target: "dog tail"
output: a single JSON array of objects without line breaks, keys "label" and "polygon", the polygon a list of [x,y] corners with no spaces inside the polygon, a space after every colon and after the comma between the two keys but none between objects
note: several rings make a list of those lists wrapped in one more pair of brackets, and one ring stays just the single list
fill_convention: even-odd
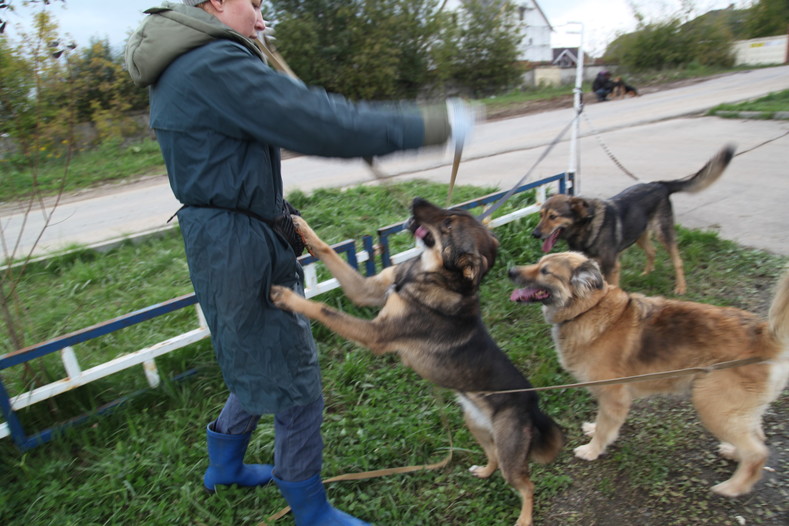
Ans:
[{"label": "dog tail", "polygon": [[696,173],[681,179],[660,182],[667,187],[669,193],[682,192],[689,192],[694,193],[705,189],[717,180],[721,175],[730,162],[734,155],[736,148],[732,145],[727,145],[708,161],[703,168]]},{"label": "dog tail", "polygon": [[536,404],[533,404],[531,412],[531,419],[537,431],[533,436],[530,447],[530,459],[541,464],[547,464],[553,461],[564,446],[564,435],[560,427],[546,414],[542,412]]},{"label": "dog tail", "polygon": [[772,303],[768,314],[769,329],[772,334],[781,344],[785,357],[789,357],[789,268],[787,268],[778,283]]}]

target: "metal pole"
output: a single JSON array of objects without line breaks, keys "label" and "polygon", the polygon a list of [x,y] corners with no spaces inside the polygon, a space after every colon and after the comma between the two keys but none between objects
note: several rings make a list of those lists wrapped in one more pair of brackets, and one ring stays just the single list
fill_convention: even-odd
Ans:
[{"label": "metal pole", "polygon": [[568,178],[572,178],[572,186],[569,191],[574,195],[580,194],[580,180],[578,172],[578,159],[579,155],[578,142],[580,119],[580,114],[583,105],[582,96],[582,87],[584,71],[583,25],[581,22],[569,22],[572,24],[576,24],[580,26],[580,30],[567,33],[576,33],[580,35],[576,71],[576,79],[574,91],[574,116],[575,120],[571,129],[570,148],[570,156],[568,172]]}]

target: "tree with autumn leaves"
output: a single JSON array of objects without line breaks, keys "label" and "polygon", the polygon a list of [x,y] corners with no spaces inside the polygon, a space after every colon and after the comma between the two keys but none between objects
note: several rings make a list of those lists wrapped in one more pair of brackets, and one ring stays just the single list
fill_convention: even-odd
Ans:
[{"label": "tree with autumn leaves", "polygon": [[[106,40],[95,40],[82,49],[60,36],[56,16],[49,7],[53,0],[38,0],[41,7],[33,16],[31,34],[21,33],[12,40],[9,36],[8,16],[3,16],[0,25],[4,30],[0,37],[0,134],[12,138],[22,155],[31,155],[36,148],[63,153],[68,146],[73,126],[77,123],[93,123],[98,129],[98,140],[122,135],[128,112],[146,110],[148,93],[133,86],[128,75],[123,69],[122,52],[114,52]],[[1,2],[0,14],[13,6],[8,2]]]}]

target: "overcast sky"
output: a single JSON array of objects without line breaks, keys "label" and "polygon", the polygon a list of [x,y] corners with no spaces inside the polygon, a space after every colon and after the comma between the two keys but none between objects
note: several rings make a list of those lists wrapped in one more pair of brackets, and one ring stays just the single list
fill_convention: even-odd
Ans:
[{"label": "overcast sky", "polygon": [[[662,19],[681,10],[682,0],[536,0],[555,30],[552,41],[553,47],[577,47],[581,39],[578,34],[567,34],[568,30],[578,29],[579,25],[565,26],[569,22],[581,22],[583,26],[583,37],[584,47],[596,55],[601,54],[607,44],[620,33],[632,31],[636,24],[631,5],[636,5],[639,11],[654,19]],[[57,18],[61,32],[70,36],[80,45],[86,45],[91,38],[108,39],[113,46],[122,47],[129,33],[135,29],[142,19],[144,10],[161,3],[149,0],[66,0],[65,5],[58,1],[52,3],[51,9]],[[688,0],[697,16],[713,9],[724,8],[731,4],[742,6],[750,4],[749,0]],[[22,0],[10,0],[11,4],[18,12],[5,15],[10,24],[6,31],[13,39],[19,34],[15,25],[29,18],[29,12],[22,9]]]}]

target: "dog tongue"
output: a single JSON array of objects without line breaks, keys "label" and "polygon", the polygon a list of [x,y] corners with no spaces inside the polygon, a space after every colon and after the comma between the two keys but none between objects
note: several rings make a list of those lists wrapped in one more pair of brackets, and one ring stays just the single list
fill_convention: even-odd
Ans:
[{"label": "dog tongue", "polygon": [[542,246],[543,252],[548,253],[553,247],[557,241],[560,233],[561,229],[557,228],[557,229],[553,231],[550,235],[544,242]]},{"label": "dog tongue", "polygon": [[515,289],[511,294],[510,300],[517,302],[527,302],[531,301],[534,295],[535,289],[521,288],[523,289]]},{"label": "dog tongue", "polygon": [[426,228],[420,225],[416,229],[414,234],[417,238],[422,239],[428,234],[428,232]]},{"label": "dog tongue", "polygon": [[522,288],[520,289],[515,289],[511,294],[510,300],[517,302],[539,302],[547,299],[550,297],[550,293],[544,289],[538,288]]}]

